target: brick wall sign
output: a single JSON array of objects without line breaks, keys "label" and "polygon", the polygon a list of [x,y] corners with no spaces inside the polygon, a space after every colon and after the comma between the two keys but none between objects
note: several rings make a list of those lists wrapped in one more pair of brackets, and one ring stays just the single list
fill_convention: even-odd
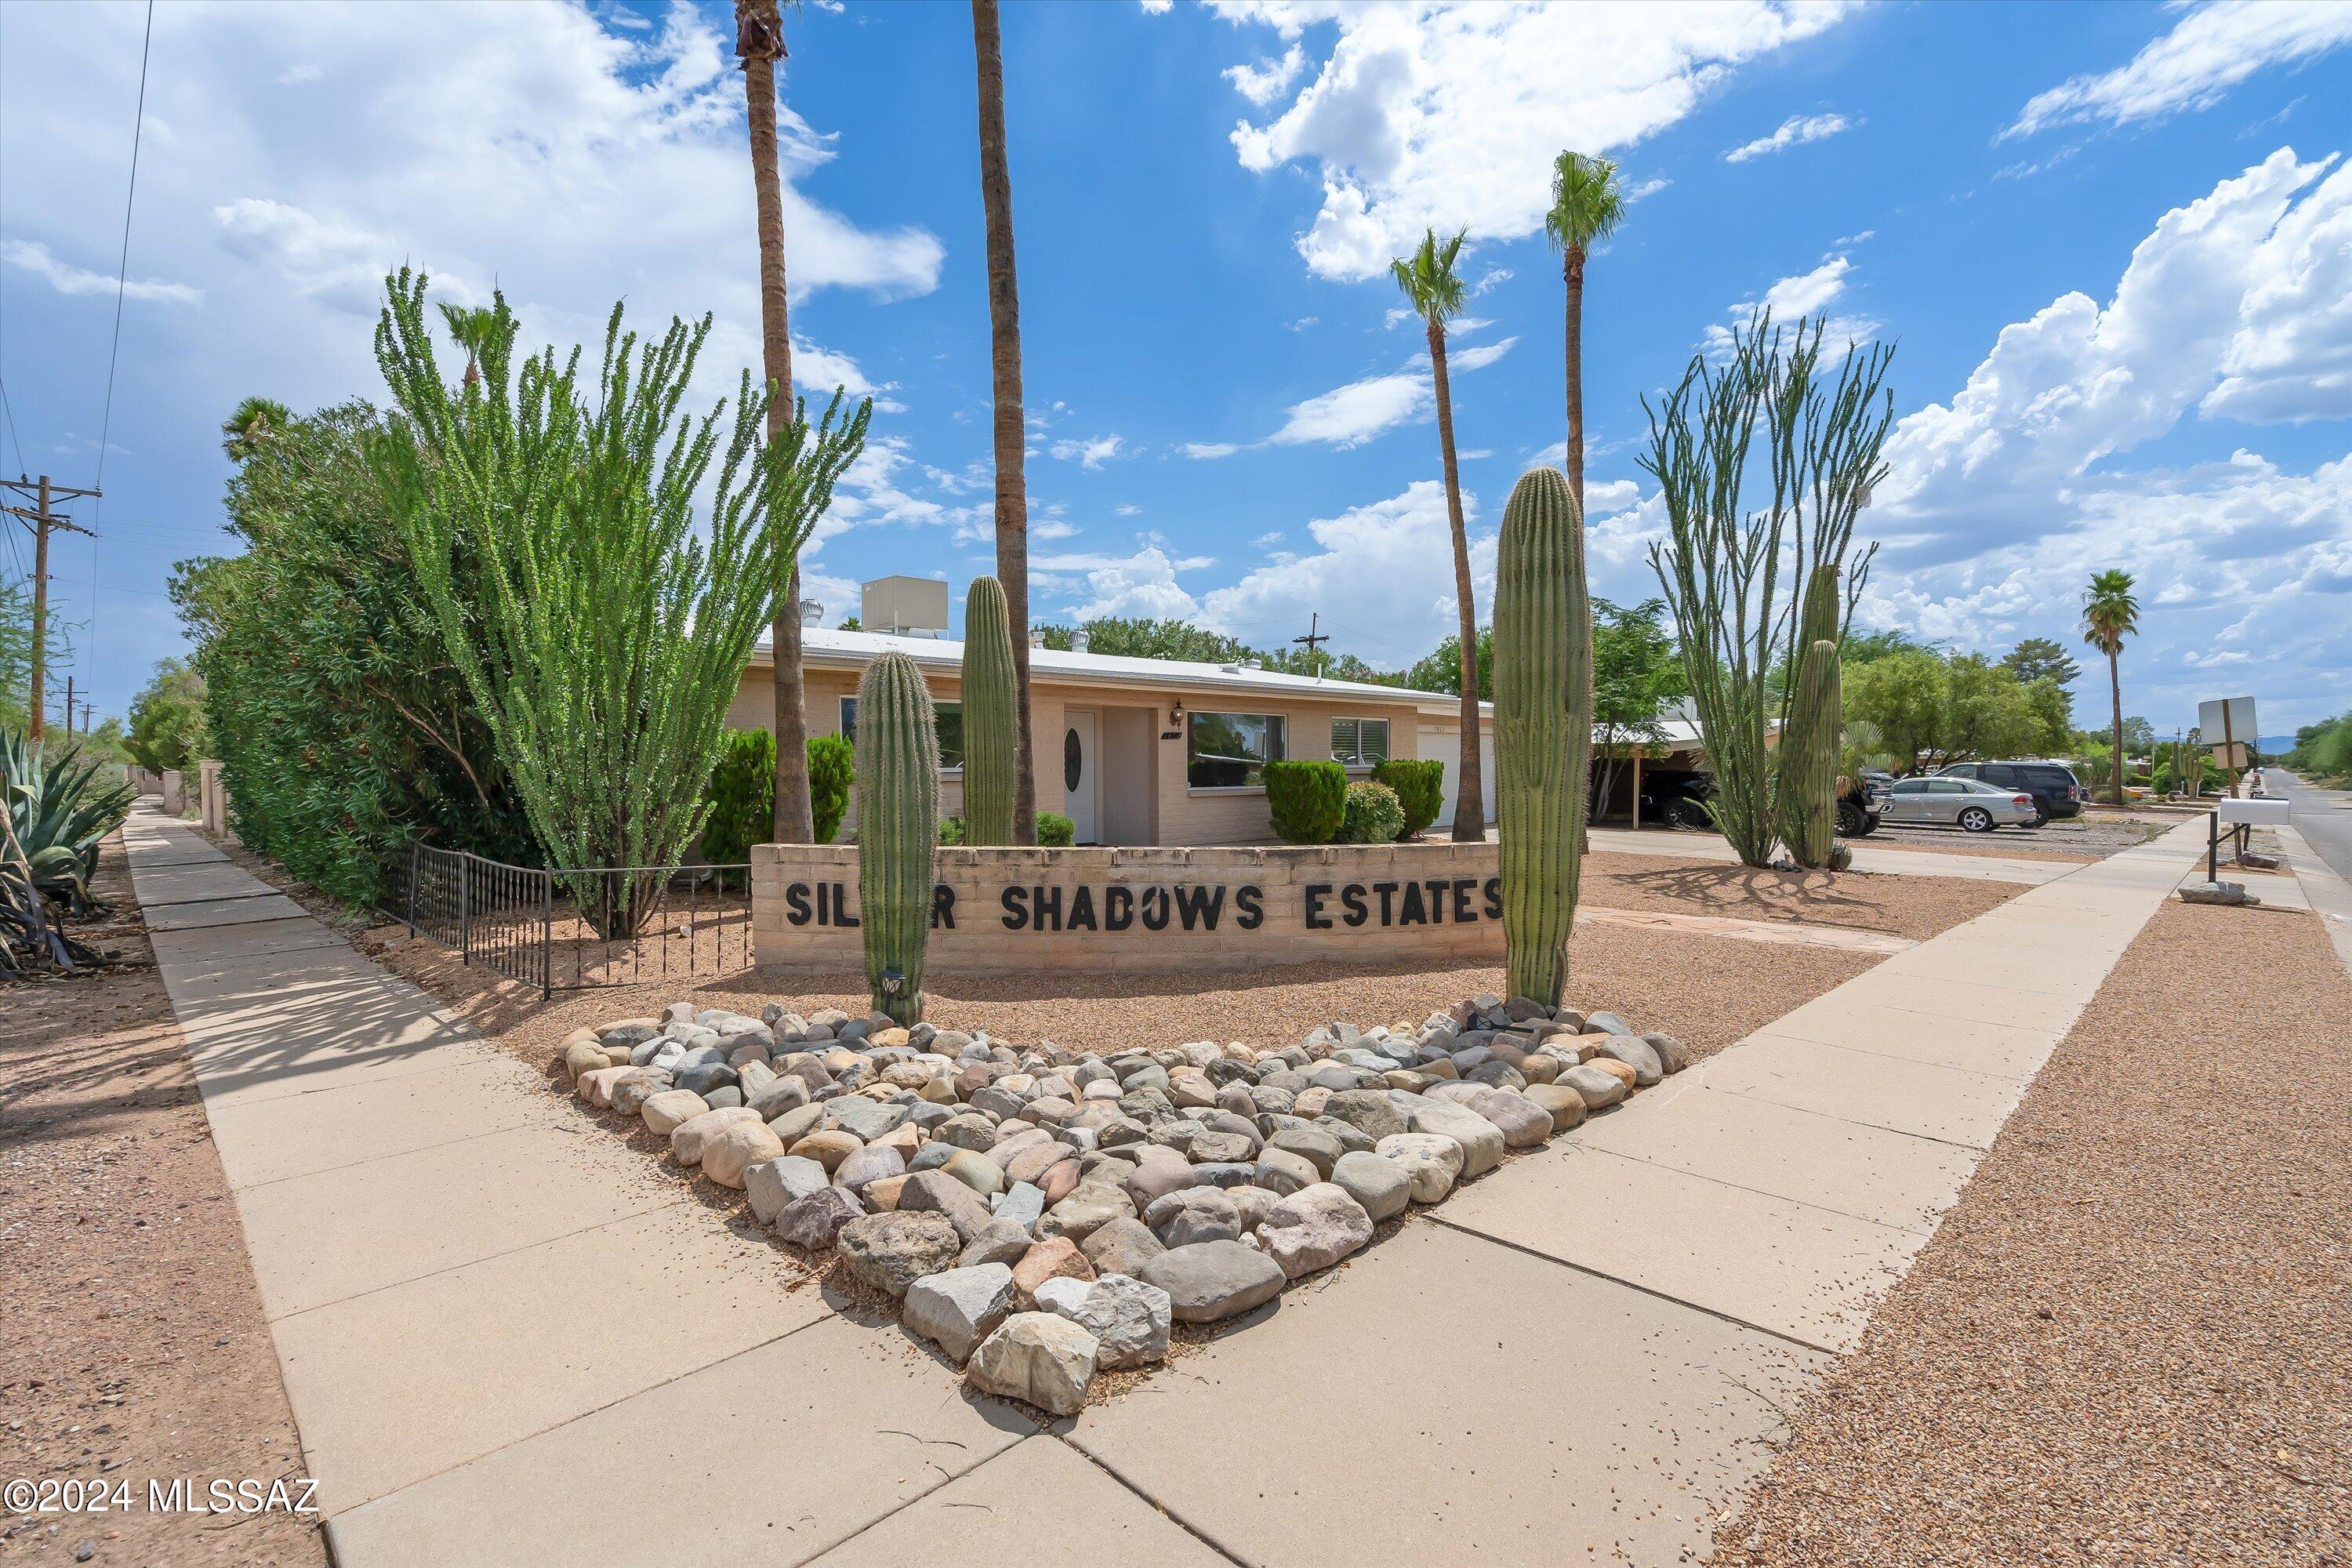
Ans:
[{"label": "brick wall sign", "polygon": [[[946,847],[937,852],[929,966],[938,973],[1031,973],[1040,965],[1076,961],[1096,971],[1229,971],[1324,962],[1453,963],[1499,959],[1503,947],[1497,847],[1436,842],[1369,847],[1013,849]],[[762,845],[752,849],[753,921],[759,966],[784,975],[863,972],[856,847]]]}]

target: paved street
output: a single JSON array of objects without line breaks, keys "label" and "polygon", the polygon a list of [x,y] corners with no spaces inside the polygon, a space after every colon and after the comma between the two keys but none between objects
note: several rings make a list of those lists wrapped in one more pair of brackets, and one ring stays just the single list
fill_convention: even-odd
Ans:
[{"label": "paved street", "polygon": [[2307,784],[2282,767],[2264,769],[2265,788],[2274,796],[2286,796],[2294,810],[2294,824],[2318,854],[2339,876],[2352,879],[2352,793],[2325,789]]}]

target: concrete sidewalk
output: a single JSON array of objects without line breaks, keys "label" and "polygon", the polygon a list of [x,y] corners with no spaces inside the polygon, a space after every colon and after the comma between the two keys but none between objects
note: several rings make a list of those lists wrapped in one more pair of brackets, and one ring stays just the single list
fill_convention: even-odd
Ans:
[{"label": "concrete sidewalk", "polygon": [[[1930,876],[2038,885],[2057,880],[2084,868],[2084,863],[1924,849],[1883,847],[1844,839],[1853,857],[1852,869],[1873,874]],[[1729,864],[1738,864],[1738,854],[1718,834],[1598,827],[1590,830],[1593,851],[1689,858]]]},{"label": "concrete sidewalk", "polygon": [[157,942],[243,1218],[298,1421],[343,1568],[382,1563],[896,1563],[948,1555],[960,1563],[1560,1562],[1604,1548],[1645,1563],[1703,1549],[1715,1515],[1755,1473],[1808,1377],[1857,1341],[1867,1312],[1923,1245],[2040,1066],[2201,846],[2200,828],[2062,873],[1979,919],[1895,955],[1685,1074],[1473,1186],[1382,1245],[1115,1401],[1046,1429],[1002,1404],[966,1398],[955,1376],[901,1334],[839,1317],[769,1248],[646,1180],[641,1162],[539,1079],[219,859],[187,828],[142,814],[126,829],[141,893],[203,918]]}]

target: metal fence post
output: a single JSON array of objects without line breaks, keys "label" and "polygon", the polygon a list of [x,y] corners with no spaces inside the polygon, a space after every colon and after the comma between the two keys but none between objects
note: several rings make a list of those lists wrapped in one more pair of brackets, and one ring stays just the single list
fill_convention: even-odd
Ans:
[{"label": "metal fence post", "polygon": [[407,918],[405,922],[414,934],[416,929],[415,921],[416,910],[417,882],[420,872],[421,841],[412,840],[407,891]]},{"label": "metal fence post", "polygon": [[470,853],[461,853],[457,865],[459,886],[459,913],[461,963],[470,967],[470,879],[468,863],[471,858]]},{"label": "metal fence post", "polygon": [[552,874],[543,869],[541,873],[542,888],[542,937],[541,958],[542,1001],[550,1000],[551,994],[551,905]]}]

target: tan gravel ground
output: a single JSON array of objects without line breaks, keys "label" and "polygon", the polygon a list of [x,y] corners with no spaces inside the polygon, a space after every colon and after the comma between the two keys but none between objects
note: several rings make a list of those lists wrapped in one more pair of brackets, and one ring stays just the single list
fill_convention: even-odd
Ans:
[{"label": "tan gravel ground", "polygon": [[1787,872],[1652,855],[1597,852],[1585,858],[1580,902],[1602,907],[1664,910],[1845,926],[1924,940],[1984,912],[2024,890],[2021,885],[1960,879],[1862,873]]},{"label": "tan gravel ground", "polygon": [[1949,838],[1926,837],[1895,839],[1874,834],[1864,843],[1871,849],[1927,852],[1982,858],[2084,864],[2102,860],[2102,855],[2085,850],[2055,849],[1996,841],[1960,840],[1956,834]]},{"label": "tan gravel ground", "polygon": [[1717,1532],[1716,1562],[1813,1568],[1924,1564],[2343,1564],[2352,1559],[2352,986],[2315,920],[2171,904],[2146,929],[2053,1058],[1911,1272],[1877,1310],[1862,1347],[1796,1413],[1791,1437],[1738,1518]]},{"label": "tan gravel ground", "polygon": [[155,972],[118,835],[104,845],[93,888],[115,916],[76,933],[121,955],[120,965],[89,977],[0,986],[0,1479],[72,1479],[130,1487],[133,1507],[102,1513],[0,1513],[0,1563],[72,1563],[87,1543],[91,1564],[317,1565],[328,1560],[316,1517],[148,1511],[149,1481],[299,1478],[305,1468],[236,1216],[164,987]]}]

